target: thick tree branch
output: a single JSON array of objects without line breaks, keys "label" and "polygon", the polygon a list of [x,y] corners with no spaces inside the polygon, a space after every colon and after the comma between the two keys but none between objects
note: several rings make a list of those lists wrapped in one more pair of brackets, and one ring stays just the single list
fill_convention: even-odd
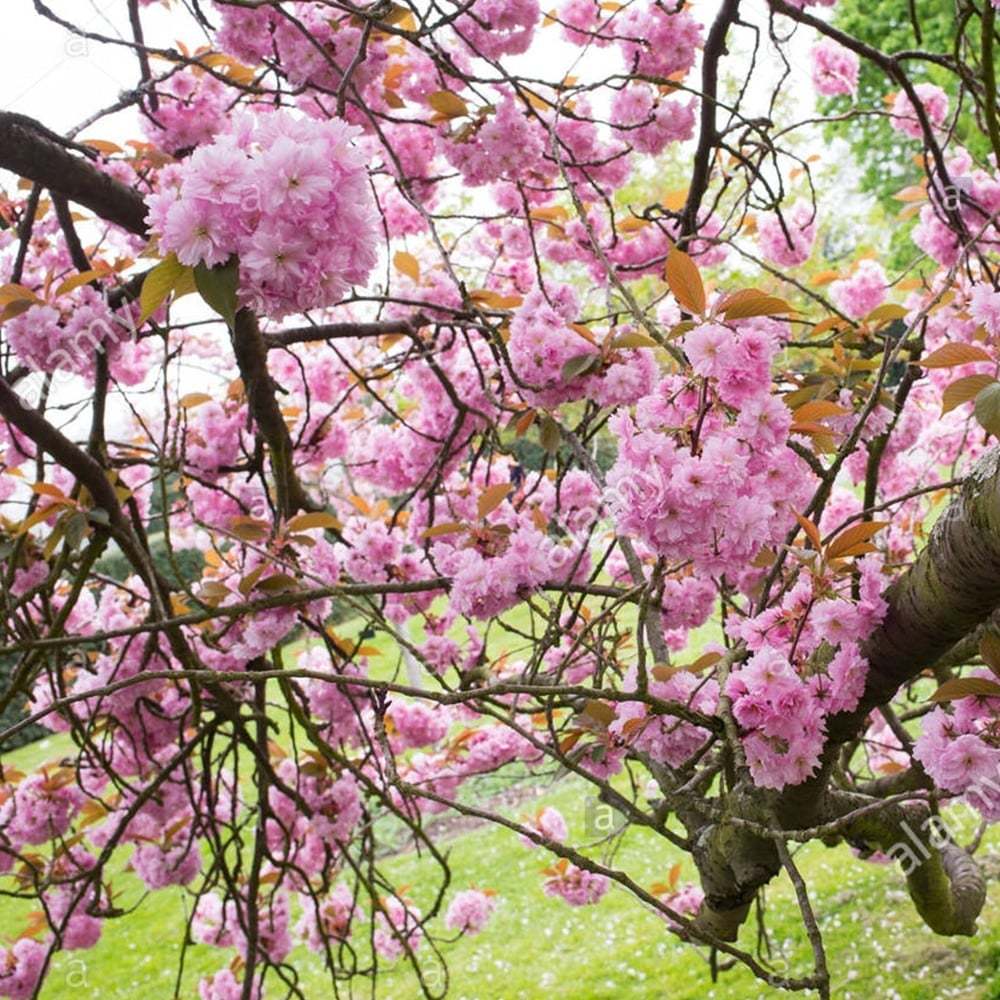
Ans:
[{"label": "thick tree branch", "polygon": [[[986,897],[986,885],[983,873],[973,858],[958,846],[940,837],[940,821],[932,817],[928,804],[920,802],[890,804],[878,812],[865,814],[852,822],[846,833],[851,841],[863,840],[903,862],[909,893],[919,914],[930,929],[941,935],[973,935]],[[835,807],[847,811],[855,810],[870,801],[864,797],[835,791],[829,798]]]},{"label": "thick tree branch", "polygon": [[146,235],[145,215],[147,211],[142,195],[98,169],[81,157],[74,155],[58,136],[31,118],[8,112],[0,112],[0,166],[28,179],[89,209],[102,218],[138,235]]},{"label": "thick tree branch", "polygon": [[952,646],[983,623],[1000,605],[1000,449],[994,448],[975,464],[960,491],[935,524],[927,545],[910,569],[890,587],[885,597],[890,605],[885,619],[864,646],[870,665],[865,692],[857,711],[832,718],[828,727],[831,740],[839,743],[856,735],[871,709],[888,701],[899,688],[945,655]]},{"label": "thick tree branch", "polygon": [[[870,666],[865,691],[857,710],[835,716],[828,721],[828,740],[820,772],[808,782],[788,787],[774,800],[774,813],[787,830],[829,821],[841,813],[829,785],[830,772],[843,744],[860,734],[872,709],[889,701],[899,688],[931,666],[1000,608],[1000,448],[994,448],[974,466],[959,492],[936,523],[926,546],[912,566],[887,591],[888,610],[884,621],[864,645]],[[721,938],[733,941],[757,891],[780,871],[780,862],[772,842],[732,823],[720,822],[699,831],[695,857],[707,897],[698,921]],[[908,879],[911,896],[927,925],[941,934],[971,934],[985,896],[976,862],[946,847],[932,850],[930,857]],[[860,833],[886,848],[902,839],[896,834],[907,815],[898,811],[869,819]],[[731,796],[732,813],[750,821],[764,824],[768,797],[748,784],[746,794],[735,788]],[[923,817],[916,817],[914,829],[918,829]]]},{"label": "thick tree branch", "polygon": [[263,333],[263,340],[267,348],[271,349],[300,343],[319,342],[340,339],[375,337],[396,334],[410,334],[431,322],[427,316],[418,313],[411,317],[402,319],[371,322],[344,322],[292,328],[272,333]]}]

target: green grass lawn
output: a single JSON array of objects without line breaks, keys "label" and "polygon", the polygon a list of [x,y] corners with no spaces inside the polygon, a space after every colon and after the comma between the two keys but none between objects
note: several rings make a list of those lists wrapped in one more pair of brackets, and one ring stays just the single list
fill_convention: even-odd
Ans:
[{"label": "green grass lawn", "polygon": [[[451,893],[470,886],[495,889],[501,895],[498,910],[484,933],[443,947],[449,970],[449,996],[461,1000],[560,1000],[651,1000],[655,998],[745,1000],[785,995],[765,987],[740,967],[725,972],[712,984],[706,950],[679,943],[656,916],[622,889],[612,888],[598,906],[576,909],[543,894],[540,870],[553,860],[542,852],[525,847],[511,831],[486,825],[461,830],[444,840],[452,873]],[[1000,893],[992,889],[975,939],[942,939],[929,932],[915,914],[895,866],[874,865],[855,859],[847,848],[809,844],[796,855],[824,932],[837,998],[927,1000],[948,997],[1000,999]],[[136,876],[122,870],[113,880],[120,905],[138,907],[128,917],[106,922],[101,942],[93,950],[57,955],[41,996],[45,1000],[165,1000],[174,996],[184,923],[192,897],[180,888],[146,895]],[[788,975],[806,975],[811,969],[810,954],[789,882],[782,876],[767,889],[766,906],[773,961]],[[663,880],[674,862],[683,861],[683,880],[694,878],[691,862],[649,831],[631,830],[604,862],[628,871],[642,886]],[[571,825],[571,842],[582,842],[588,789],[578,778],[536,780],[516,805],[500,808],[515,818],[549,803],[558,807]],[[387,875],[426,911],[439,875],[434,863],[406,852],[382,862]],[[367,981],[360,981],[353,996],[403,1000],[420,996],[413,972],[404,960],[386,967],[373,994]],[[233,953],[203,946],[188,949],[179,997],[196,998],[198,977],[227,965]],[[26,771],[70,751],[66,737],[49,738],[3,756],[4,763]],[[292,955],[302,977],[301,990],[311,1000],[334,996],[318,957],[302,949]],[[32,906],[26,901],[0,898],[0,938],[15,937]],[[371,640],[383,650],[373,676],[392,676],[399,662],[390,640],[382,635]],[[987,837],[980,856],[988,871],[1000,875],[1000,831]],[[739,946],[754,951],[757,932],[751,920],[745,928]],[[513,641],[499,633],[490,649],[494,656]],[[337,630],[351,636],[354,622]],[[277,984],[268,996],[285,996]],[[447,935],[438,916],[438,931]]]},{"label": "green grass lawn", "polygon": [[[612,888],[598,906],[576,909],[542,894],[540,869],[548,863],[546,854],[524,847],[512,832],[484,825],[446,839],[455,891],[471,885],[496,889],[502,898],[492,922],[479,937],[462,939],[444,949],[450,972],[450,997],[479,1000],[545,997],[572,1000],[717,998],[727,1000],[781,996],[738,968],[722,973],[718,984],[711,983],[706,952],[677,942],[659,919],[622,889]],[[1000,998],[1000,895],[992,891],[976,939],[942,939],[925,929],[914,912],[895,868],[858,861],[846,849],[810,844],[796,856],[811,889],[836,978],[836,998]],[[173,996],[184,916],[191,898],[180,889],[149,894],[130,917],[107,922],[101,942],[92,951],[59,954],[41,996],[46,1000],[166,998]],[[795,974],[809,971],[809,955],[789,883],[782,877],[767,892],[768,921],[774,958]],[[651,833],[630,831],[610,863],[627,870],[645,886],[659,880],[680,856]],[[516,816],[549,802],[562,810],[575,836],[582,838],[586,793],[578,779],[568,779],[507,811]],[[426,907],[438,874],[433,864],[406,853],[384,863],[389,876],[409,886],[413,901]],[[226,965],[231,953],[197,945],[188,951],[180,997],[195,997],[198,976]],[[404,960],[387,968],[374,996],[394,1000],[420,996],[414,976]],[[309,1000],[333,996],[317,957],[303,950],[295,954]],[[31,906],[27,902],[4,900],[0,902],[0,929],[14,934]],[[124,905],[141,901],[143,889],[135,877],[125,872],[113,881]],[[11,755],[10,762],[22,766],[60,747],[55,738]],[[989,837],[981,855],[986,868],[1000,873],[1000,836]],[[748,925],[739,944],[753,950],[754,930]],[[690,862],[685,862],[684,878],[692,877]]]}]

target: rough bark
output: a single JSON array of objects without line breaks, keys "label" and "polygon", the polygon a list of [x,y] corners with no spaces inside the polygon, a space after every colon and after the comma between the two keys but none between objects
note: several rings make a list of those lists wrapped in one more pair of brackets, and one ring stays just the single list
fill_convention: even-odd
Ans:
[{"label": "rough bark", "polygon": [[[938,836],[939,827],[926,804],[920,801],[894,804],[853,821],[846,830],[847,837],[854,843],[861,841],[888,854],[903,864],[908,890],[915,907],[927,926],[941,935],[973,935],[986,897],[986,884],[981,870],[973,857],[957,845]],[[868,804],[868,798],[835,791],[831,797],[831,805],[846,812]]]},{"label": "rough bark", "polygon": [[831,740],[842,742],[856,734],[870,709],[889,700],[900,686],[930,667],[957,642],[984,622],[1000,604],[1000,449],[993,449],[976,463],[959,492],[935,524],[927,545],[912,567],[890,587],[887,595],[889,609],[884,621],[867,642],[865,649],[870,665],[865,693],[858,710],[835,717],[829,725]]}]

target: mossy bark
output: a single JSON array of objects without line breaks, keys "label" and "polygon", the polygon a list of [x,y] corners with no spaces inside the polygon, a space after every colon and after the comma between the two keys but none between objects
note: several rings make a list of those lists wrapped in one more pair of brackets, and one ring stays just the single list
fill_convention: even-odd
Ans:
[{"label": "mossy bark", "polygon": [[[845,806],[845,793],[830,787],[831,772],[843,744],[859,736],[872,709],[889,701],[902,685],[918,676],[1000,608],[1000,449],[993,449],[975,465],[963,486],[936,523],[927,544],[912,566],[887,591],[888,610],[883,622],[864,645],[870,670],[859,708],[828,719],[828,739],[820,769],[812,779],[777,794],[750,789],[745,780],[726,804],[736,816],[767,825],[762,817],[775,816],[784,829],[805,829],[832,822],[871,798],[853,797]],[[974,859],[954,844],[936,844],[926,830],[927,806],[910,804],[905,808],[891,805],[844,830],[846,837],[866,841],[886,851],[911,839],[907,827],[921,840],[920,863],[907,873],[908,889],[918,912],[932,930],[945,935],[973,933],[985,898],[985,881]],[[734,940],[757,891],[781,870],[774,842],[723,820],[699,830],[694,854],[707,898],[698,919],[701,927],[727,940]]]}]

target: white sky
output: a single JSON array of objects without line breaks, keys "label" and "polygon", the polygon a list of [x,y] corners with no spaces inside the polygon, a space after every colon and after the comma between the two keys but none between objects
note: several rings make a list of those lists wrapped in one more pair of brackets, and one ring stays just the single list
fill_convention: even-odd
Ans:
[{"label": "white sky", "polygon": [[[125,46],[104,45],[77,37],[34,12],[32,0],[5,0],[4,22],[7,42],[0,65],[0,108],[30,115],[57,131],[68,130],[98,109],[114,102],[119,93],[134,86],[139,77],[135,55]],[[53,11],[85,29],[107,35],[129,36],[125,0],[48,0]],[[579,54],[578,48],[558,41],[558,28],[540,29],[533,50],[513,64],[533,75],[559,77]],[[155,4],[141,11],[148,42],[171,45],[180,37],[194,45],[202,43],[188,15],[176,1],[171,8]],[[95,128],[101,137],[118,140],[135,134],[134,111]],[[750,95],[765,95],[777,69],[777,60],[765,57],[758,65]],[[612,50],[588,50],[579,76],[614,68]],[[802,32],[789,49],[798,74],[807,75],[809,41]],[[718,0],[698,0],[692,5],[696,16],[709,26],[719,5]],[[745,14],[763,26],[765,5],[762,0],[745,0]],[[789,91],[803,95],[803,103],[811,106],[812,88],[804,78],[794,80]],[[544,10],[555,5],[555,0],[545,0]],[[215,16],[214,8],[207,2],[209,17]]]},{"label": "white sky", "polygon": [[[34,12],[32,0],[4,0],[5,49],[0,64],[0,108],[29,115],[55,131],[65,132],[117,100],[120,93],[133,88],[139,79],[138,61],[130,48],[82,39]],[[560,80],[569,72],[581,79],[600,79],[623,68],[615,47],[582,50],[561,40],[558,27],[539,28],[532,51],[514,60],[510,69],[534,77]],[[125,0],[47,0],[54,12],[84,29],[106,35],[131,38]],[[157,4],[141,9],[147,43],[172,48],[181,39],[193,48],[206,42],[178,0]],[[797,72],[786,89],[800,101],[795,114],[806,118],[813,110],[813,91],[808,79],[808,51],[813,41],[807,32],[799,32],[787,51]],[[118,142],[141,136],[135,108],[130,109],[82,129],[81,138],[100,138]],[[758,61],[744,113],[756,114],[763,111],[781,63],[766,52]],[[757,22],[766,45],[766,0],[744,0],[742,15]],[[719,0],[695,0],[694,13],[708,29],[719,6]],[[739,60],[732,56],[724,62],[724,71],[736,72]],[[217,12],[209,0],[202,4],[213,20]],[[698,86],[699,73],[697,66],[690,76],[692,86]],[[557,0],[543,0],[542,9],[554,8]],[[153,61],[154,73],[164,65]],[[738,37],[747,38],[749,33],[741,29]]]}]

